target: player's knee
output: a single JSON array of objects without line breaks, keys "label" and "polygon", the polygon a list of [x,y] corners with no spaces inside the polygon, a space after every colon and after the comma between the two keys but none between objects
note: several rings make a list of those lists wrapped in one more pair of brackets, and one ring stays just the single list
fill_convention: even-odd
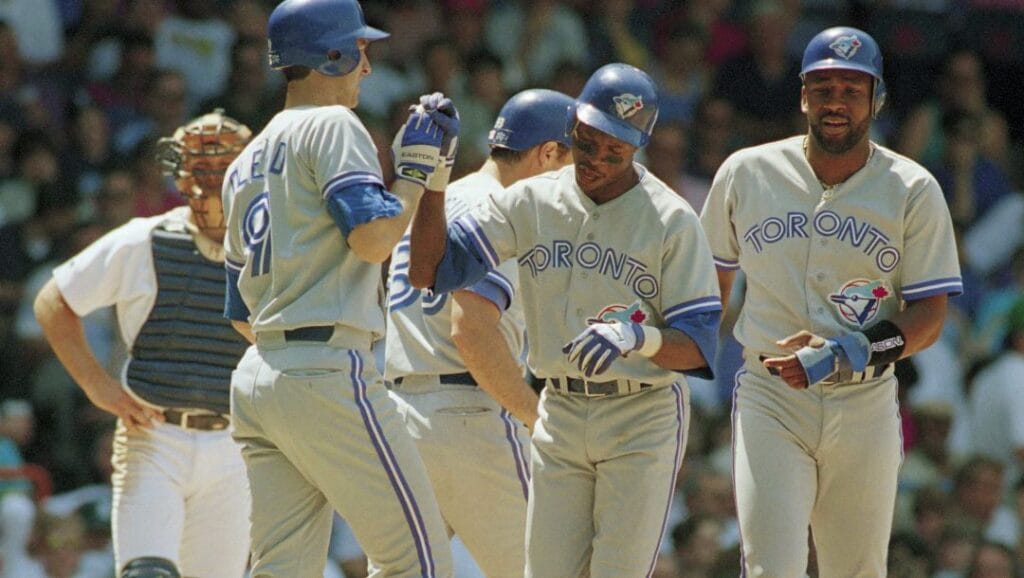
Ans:
[{"label": "player's knee", "polygon": [[180,573],[173,561],[164,558],[158,557],[139,557],[131,560],[124,566],[119,578],[182,578]]}]

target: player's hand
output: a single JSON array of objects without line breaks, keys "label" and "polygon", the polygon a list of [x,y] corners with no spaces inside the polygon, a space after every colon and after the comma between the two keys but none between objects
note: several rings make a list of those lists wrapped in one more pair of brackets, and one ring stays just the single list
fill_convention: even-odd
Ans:
[{"label": "player's hand", "polygon": [[589,326],[575,338],[563,346],[562,352],[567,354],[569,362],[574,362],[587,378],[604,373],[615,359],[643,347],[645,340],[645,335],[641,326],[635,323],[609,322],[611,323],[596,323]]},{"label": "player's hand", "polygon": [[438,163],[441,144],[445,134],[421,105],[415,105],[412,109],[406,122],[397,133],[393,141],[391,152],[397,178],[408,180],[425,187],[428,179],[434,171]]},{"label": "player's hand", "polygon": [[151,428],[155,422],[161,422],[165,419],[159,410],[142,405],[137,402],[123,389],[118,381],[109,377],[94,386],[85,389],[88,399],[97,407],[114,415],[120,419],[130,431],[137,431],[143,428]]},{"label": "player's hand", "polygon": [[426,188],[433,191],[442,191],[446,189],[456,157],[460,120],[458,112],[450,98],[445,97],[442,93],[436,92],[432,94],[420,96],[420,104],[444,133],[441,143],[438,163],[434,172],[427,181]]},{"label": "player's hand", "polygon": [[831,370],[817,379],[817,372],[810,377],[799,356],[795,353],[791,355],[763,359],[762,364],[772,375],[777,375],[791,387],[795,389],[804,389],[833,373],[834,361],[826,358],[834,355],[828,346],[828,341],[822,337],[805,330],[796,333],[776,342],[778,346],[795,351],[807,349],[806,353],[811,354],[816,352],[821,355],[808,357],[808,363],[815,357],[821,357],[821,361],[825,361]]}]

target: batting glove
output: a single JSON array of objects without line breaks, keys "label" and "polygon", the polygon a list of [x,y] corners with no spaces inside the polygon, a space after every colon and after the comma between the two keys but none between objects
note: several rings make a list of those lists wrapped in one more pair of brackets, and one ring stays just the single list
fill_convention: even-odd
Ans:
[{"label": "batting glove", "polygon": [[413,107],[408,119],[396,135],[392,144],[391,153],[394,164],[396,177],[413,182],[426,187],[428,178],[434,173],[440,154],[440,148],[444,133],[423,108],[417,105]]},{"label": "batting glove", "polygon": [[633,323],[612,322],[592,324],[573,340],[563,346],[562,351],[571,363],[575,363],[587,378],[604,373],[616,358],[625,356],[634,351],[646,357],[651,357],[661,348],[662,340],[660,331],[655,328]]},{"label": "batting glove", "polygon": [[420,96],[420,104],[427,112],[444,133],[440,148],[438,163],[434,172],[427,181],[426,189],[434,191],[442,191],[446,189],[455,160],[456,155],[460,120],[458,113],[452,101],[439,92],[428,95]]},{"label": "batting glove", "polygon": [[868,358],[869,344],[866,337],[861,333],[851,333],[832,338],[826,339],[824,345],[819,347],[807,346],[801,348],[794,353],[803,368],[807,378],[808,386],[813,385],[829,377],[842,369],[846,370],[861,371],[865,369]]}]

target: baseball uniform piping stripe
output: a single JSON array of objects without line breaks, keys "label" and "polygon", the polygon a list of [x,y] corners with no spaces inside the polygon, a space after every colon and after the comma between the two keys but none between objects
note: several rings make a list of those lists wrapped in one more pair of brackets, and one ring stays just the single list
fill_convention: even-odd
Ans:
[{"label": "baseball uniform piping stripe", "polygon": [[930,296],[952,292],[957,293],[962,293],[962,282],[961,278],[953,277],[955,278],[943,278],[905,286],[901,288],[904,299],[911,298],[918,299]]},{"label": "baseball uniform piping stripe", "polygon": [[340,190],[356,184],[368,183],[383,186],[383,183],[379,176],[367,171],[351,171],[334,177],[327,182],[321,191],[324,198],[328,197],[333,189]]},{"label": "baseball uniform piping stripe", "polygon": [[224,263],[225,267],[233,270],[239,272],[243,269],[245,263],[239,263],[232,261],[229,259],[225,259]]},{"label": "baseball uniform piping stripe", "polygon": [[485,257],[488,260],[490,269],[496,268],[499,264],[496,253],[489,241],[483,233],[477,220],[471,215],[467,214],[459,218],[458,222],[469,236],[474,244]]},{"label": "baseball uniform piping stripe", "polygon": [[736,270],[740,268],[738,261],[728,260],[717,257],[713,257],[713,260],[717,268],[721,269],[732,270]]},{"label": "baseball uniform piping stripe", "polygon": [[687,424],[685,420],[685,403],[683,393],[678,383],[673,383],[671,387],[675,400],[677,424],[676,441],[676,447],[672,475],[669,481],[669,495],[659,534],[658,542],[655,548],[646,576],[650,578],[653,573],[656,563],[660,544],[664,537],[667,525],[678,474],[680,469],[685,449],[687,433]]},{"label": "baseball uniform piping stripe", "polygon": [[511,299],[515,294],[515,290],[512,284],[502,275],[494,271],[487,272],[487,278],[489,279],[502,288]]},{"label": "baseball uniform piping stripe", "polygon": [[528,484],[530,475],[523,449],[516,434],[517,423],[512,419],[511,414],[503,408],[500,413],[501,419],[504,424],[506,436],[512,450],[513,459],[518,477],[523,491],[524,499],[528,499]]},{"label": "baseball uniform piping stripe", "polygon": [[363,363],[361,357],[356,351],[348,350],[352,369],[351,376],[358,406],[368,433],[382,463],[401,505],[413,536],[419,558],[422,573],[425,578],[435,576],[434,562],[426,530],[414,496],[399,468],[378,422],[372,406],[366,396],[366,384],[361,377]]},{"label": "baseball uniform piping stripe", "polygon": [[[747,371],[741,368],[734,374],[734,387],[732,397],[731,424],[733,434],[731,439],[732,461],[732,480],[733,488],[737,488],[736,481],[736,427],[737,405],[738,392],[740,385],[740,377]],[[740,561],[741,571],[740,578],[746,578],[746,567],[743,545],[742,529],[739,534]],[[739,509],[734,490],[734,508]]]},{"label": "baseball uniform piping stripe", "polygon": [[696,312],[712,311],[721,310],[721,302],[719,298],[715,296],[708,296],[673,306],[664,312],[664,317],[666,321],[670,323],[677,317]]}]

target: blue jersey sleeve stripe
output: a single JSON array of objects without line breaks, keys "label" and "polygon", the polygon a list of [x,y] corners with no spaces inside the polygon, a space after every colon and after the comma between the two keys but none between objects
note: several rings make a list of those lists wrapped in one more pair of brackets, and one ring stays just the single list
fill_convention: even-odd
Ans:
[{"label": "blue jersey sleeve stripe", "polygon": [[722,308],[720,299],[715,296],[709,296],[693,300],[676,305],[664,311],[663,315],[666,321],[670,321],[682,315],[684,315],[701,312],[720,311]]},{"label": "blue jersey sleeve stripe", "polygon": [[731,260],[718,257],[714,255],[713,260],[716,267],[720,269],[731,270],[735,270],[740,268],[738,260]]},{"label": "blue jersey sleeve stripe", "polygon": [[498,283],[490,274],[488,276],[466,289],[467,290],[477,294],[491,302],[501,311],[506,311],[511,302],[511,295],[507,292],[508,287]]},{"label": "blue jersey sleeve stripe", "polygon": [[383,188],[384,184],[380,176],[374,173],[366,171],[351,171],[336,176],[330,179],[324,186],[322,192],[324,198],[327,198],[334,189],[345,188],[357,184],[374,184]]},{"label": "blue jersey sleeve stripe", "polygon": [[959,279],[943,281],[939,280],[930,285],[920,286],[910,290],[906,288],[901,289],[902,297],[905,301],[911,301],[937,295],[946,294],[954,296],[959,295],[963,293],[963,286]]},{"label": "blue jersey sleeve stripe", "polygon": [[960,277],[950,277],[946,278],[940,278],[912,284],[903,286],[901,291],[913,291],[923,287],[934,286],[932,285],[940,284],[953,283],[960,284],[962,281]]},{"label": "blue jersey sleeve stripe", "polygon": [[225,305],[224,312],[224,317],[232,320],[248,322],[250,314],[250,312],[244,301],[238,288],[239,271],[225,267],[226,279]]},{"label": "blue jersey sleeve stripe", "polygon": [[507,278],[496,270],[488,271],[487,278],[501,287],[508,295],[510,299],[514,296],[515,292],[514,286],[512,284]]},{"label": "blue jersey sleeve stripe", "polygon": [[233,261],[229,259],[225,259],[224,265],[226,269],[232,270],[238,272],[240,272],[244,267],[244,263],[238,263]]},{"label": "blue jersey sleeve stripe", "polygon": [[456,220],[455,224],[461,228],[468,234],[483,256],[488,260],[490,269],[496,268],[499,263],[496,252],[487,238],[476,219],[471,215],[467,214]]},{"label": "blue jersey sleeve stripe", "polygon": [[711,311],[692,312],[676,317],[668,326],[686,334],[697,346],[706,362],[706,366],[689,370],[683,370],[684,374],[710,380],[714,378],[713,366],[717,350],[719,329],[721,313],[720,309]]}]

